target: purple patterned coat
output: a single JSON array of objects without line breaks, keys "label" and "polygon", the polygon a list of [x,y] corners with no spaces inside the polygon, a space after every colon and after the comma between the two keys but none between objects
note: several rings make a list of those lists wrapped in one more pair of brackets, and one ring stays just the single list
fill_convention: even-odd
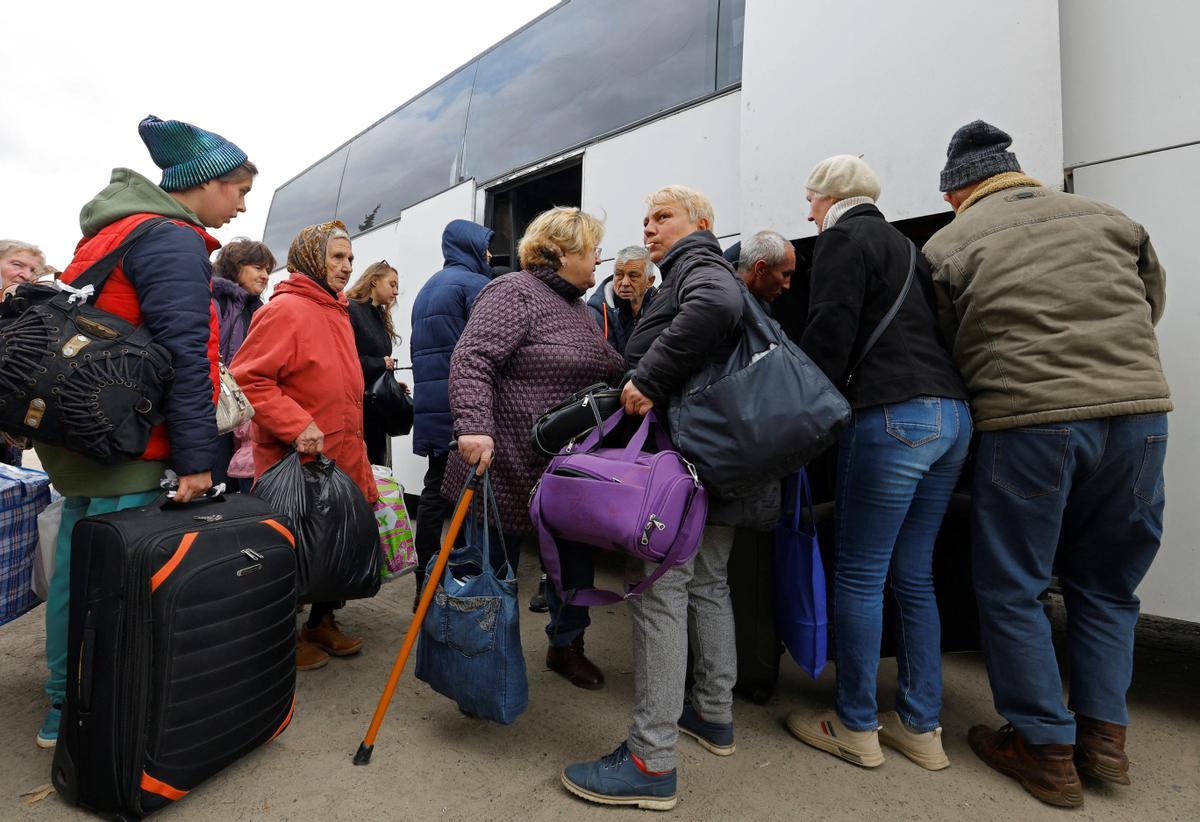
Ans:
[{"label": "purple patterned coat", "polygon": [[[481,291],[451,358],[449,392],[455,436],[490,435],[496,443],[491,473],[504,533],[515,537],[534,533],[528,509],[529,492],[549,462],[530,445],[531,425],[547,410],[574,393],[593,384],[613,381],[622,371],[622,358],[607,344],[580,297],[583,293],[547,268],[509,273],[498,278]],[[469,467],[456,451],[450,451],[442,494],[453,502],[465,483]]]}]

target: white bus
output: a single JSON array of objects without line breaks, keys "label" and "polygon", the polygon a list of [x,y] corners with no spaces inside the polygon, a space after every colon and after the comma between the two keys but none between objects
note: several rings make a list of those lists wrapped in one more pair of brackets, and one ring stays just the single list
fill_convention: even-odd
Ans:
[{"label": "white bus", "polygon": [[[982,0],[796,2],[781,0],[565,0],[322,158],[275,191],[264,238],[281,261],[297,229],[335,216],[349,227],[359,262],[387,259],[401,272],[395,326],[405,337],[398,356],[406,364],[411,303],[425,279],[442,266],[441,231],[455,217],[494,227],[494,263],[514,265],[516,241],[532,216],[552,205],[577,205],[606,218],[605,260],[597,279],[611,274],[611,253],[640,241],[644,196],[664,184],[680,182],[704,191],[715,203],[717,235],[727,247],[744,234],[770,227],[795,240],[802,257],[813,241],[802,185],[812,164],[834,153],[864,154],[884,182],[880,205],[886,216],[919,242],[951,219],[936,186],[949,137],[958,126],[980,117],[1010,132],[1025,172],[1046,182],[1113,203],[1146,225],[1169,275],[1167,314],[1159,327],[1162,355],[1176,403],[1167,469],[1166,533],[1160,556],[1140,591],[1146,613],[1200,622],[1200,554],[1192,536],[1200,532],[1200,505],[1190,504],[1189,478],[1200,471],[1199,293],[1187,228],[1200,166],[1200,54],[1188,40],[1200,22],[1200,7],[1182,0],[1014,0],[1001,6]],[[420,488],[424,465],[405,436],[392,442],[397,474],[410,492]],[[804,276],[776,308],[784,326],[803,321]]]}]

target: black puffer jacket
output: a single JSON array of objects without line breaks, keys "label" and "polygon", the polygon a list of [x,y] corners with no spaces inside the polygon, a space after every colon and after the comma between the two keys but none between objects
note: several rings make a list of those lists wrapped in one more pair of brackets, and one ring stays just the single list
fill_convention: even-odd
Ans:
[{"label": "black puffer jacket", "polygon": [[639,390],[658,405],[665,406],[672,395],[681,389],[690,377],[708,363],[728,356],[740,322],[743,303],[736,273],[724,259],[717,238],[709,231],[698,231],[680,240],[659,264],[663,279],[662,285],[649,308],[644,311],[626,345],[626,367],[634,371],[633,379]]},{"label": "black puffer jacket", "polygon": [[871,334],[898,297],[908,273],[911,248],[906,238],[887,222],[877,206],[865,204],[850,209],[816,240],[812,269],[810,307],[807,324],[800,345],[856,409],[900,402],[922,395],[966,399],[965,386],[940,337],[936,321],[929,265],[918,252],[914,283],[898,313],[859,366],[850,387],[843,389],[846,378]]},{"label": "black puffer jacket", "polygon": [[[626,346],[626,367],[633,370],[633,379],[638,388],[661,409],[660,418],[665,420],[668,400],[682,389],[690,377],[709,363],[727,360],[739,333],[743,304],[741,286],[733,269],[723,257],[716,237],[709,231],[699,231],[680,240],[659,264],[664,279],[653,303],[638,322]],[[707,523],[770,530],[778,519],[780,508],[779,481],[772,481],[737,499],[721,498],[710,494]]]}]

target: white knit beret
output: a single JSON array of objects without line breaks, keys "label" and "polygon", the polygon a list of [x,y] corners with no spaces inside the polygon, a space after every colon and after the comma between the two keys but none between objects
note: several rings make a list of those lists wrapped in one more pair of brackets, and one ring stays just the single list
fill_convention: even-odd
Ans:
[{"label": "white knit beret", "polygon": [[841,200],[861,196],[877,200],[880,194],[881,188],[879,179],[869,166],[859,157],[852,155],[836,155],[819,163],[811,172],[806,183],[806,188],[818,194]]}]

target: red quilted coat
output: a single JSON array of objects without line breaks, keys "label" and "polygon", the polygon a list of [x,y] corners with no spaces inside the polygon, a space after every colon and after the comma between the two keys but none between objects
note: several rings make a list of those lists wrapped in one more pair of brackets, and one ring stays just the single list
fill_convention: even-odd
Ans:
[{"label": "red quilted coat", "polygon": [[277,286],[270,302],[255,312],[246,337],[230,369],[255,410],[252,427],[255,478],[289,453],[296,438],[312,421],[324,433],[323,453],[353,479],[369,502],[377,501],[378,493],[363,437],[363,408],[364,382],[344,294],[335,297],[305,274],[296,273]]},{"label": "red quilted coat", "polygon": [[[449,392],[455,435],[485,434],[494,438],[495,452],[491,473],[505,535],[530,535],[534,530],[528,513],[529,493],[550,460],[534,450],[530,439],[532,425],[544,412],[581,389],[618,377],[624,360],[606,342],[581,298],[582,293],[549,269],[515,272],[499,277],[481,291],[451,358]],[[442,494],[454,501],[467,478],[468,465],[456,452],[450,452]]]}]

